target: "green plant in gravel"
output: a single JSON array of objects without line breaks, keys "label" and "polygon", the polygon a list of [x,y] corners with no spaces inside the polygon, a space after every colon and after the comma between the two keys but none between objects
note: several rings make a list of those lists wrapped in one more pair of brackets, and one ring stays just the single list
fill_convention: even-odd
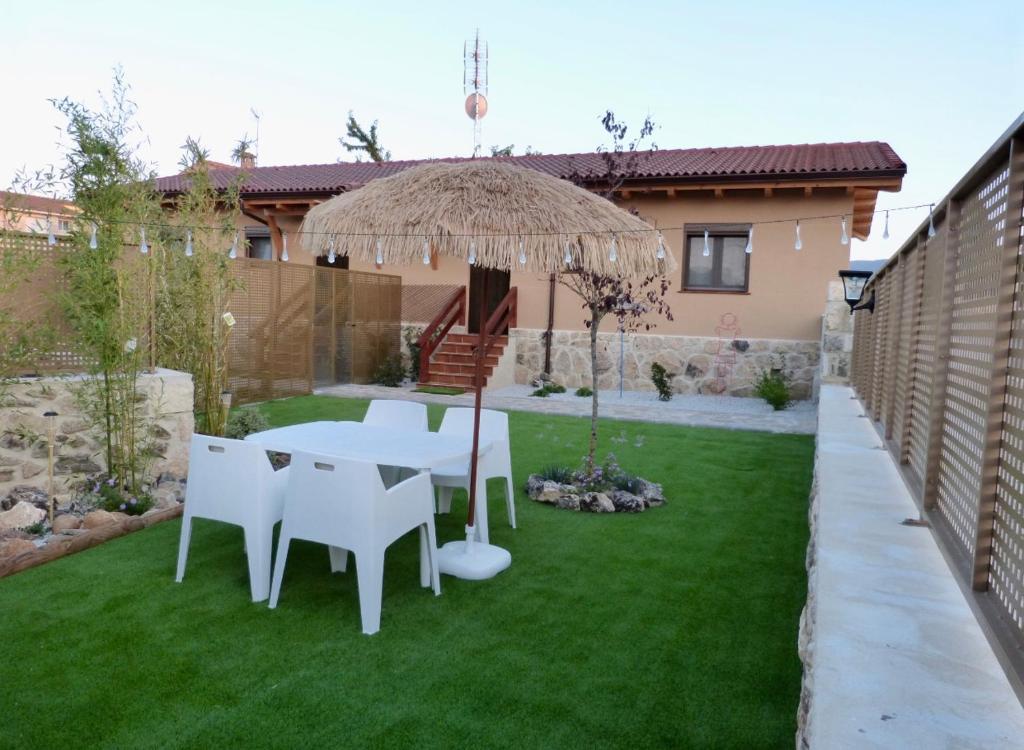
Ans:
[{"label": "green plant in gravel", "polygon": [[551,481],[563,484],[571,482],[573,477],[573,470],[564,465],[552,464],[541,469],[537,474],[546,481]]},{"label": "green plant in gravel", "polygon": [[86,491],[80,496],[79,501],[86,506],[113,512],[121,512],[130,515],[141,515],[153,507],[153,498],[145,491],[135,492],[126,489],[115,477],[99,476],[86,481]]},{"label": "green plant in gravel", "polygon": [[270,429],[269,421],[259,409],[250,406],[234,410],[228,418],[224,436],[233,439],[242,439],[251,434]]},{"label": "green plant in gravel", "polygon": [[[240,214],[238,191],[243,176],[240,172],[227,187],[213,185],[204,149],[196,139],[188,138],[183,146],[182,165],[189,174],[189,188],[176,199],[169,221],[175,226],[162,228],[162,242],[152,251],[159,276],[155,298],[157,357],[162,365],[192,373],[197,432],[213,435],[224,435],[228,411],[220,395],[228,389],[228,342],[234,321],[229,311],[231,293],[239,286],[230,269],[229,248],[236,242],[236,252],[244,252],[236,226]],[[189,241],[192,255],[181,251]]]},{"label": "green plant in gravel", "polygon": [[593,390],[588,387],[584,386],[576,389],[575,394],[578,397],[589,397],[593,395]]},{"label": "green plant in gravel", "polygon": [[390,387],[399,387],[405,378],[405,369],[402,363],[401,357],[397,355],[393,355],[384,358],[375,370],[372,380],[373,383]]},{"label": "green plant in gravel", "polygon": [[566,388],[562,385],[552,382],[548,382],[530,393],[530,396],[545,398],[552,394],[566,393]]},{"label": "green plant in gravel", "polygon": [[22,531],[32,535],[40,536],[46,533],[48,529],[47,525],[44,522],[40,521],[23,528]]},{"label": "green plant in gravel", "polygon": [[776,371],[762,370],[755,384],[754,390],[757,396],[763,399],[777,411],[786,409],[792,402],[788,381],[783,373]]},{"label": "green plant in gravel", "polygon": [[655,362],[651,366],[651,379],[654,384],[657,391],[659,400],[664,401],[668,401],[672,399],[673,391],[671,380],[676,374],[668,372],[666,368],[659,363]]}]

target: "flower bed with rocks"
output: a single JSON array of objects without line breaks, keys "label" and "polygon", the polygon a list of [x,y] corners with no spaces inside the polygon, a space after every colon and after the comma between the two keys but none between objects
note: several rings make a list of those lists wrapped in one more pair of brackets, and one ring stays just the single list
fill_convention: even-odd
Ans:
[{"label": "flower bed with rocks", "polygon": [[543,472],[529,475],[526,485],[526,492],[531,499],[567,510],[603,513],[621,512],[637,513],[666,504],[661,485],[626,473],[616,463],[614,455],[609,454],[602,466],[597,466],[591,471],[581,470],[573,471],[565,467],[556,466],[547,468]]},{"label": "flower bed with rocks", "polygon": [[137,496],[130,496],[120,491],[115,480],[105,477],[89,478],[70,499],[59,500],[53,506],[53,521],[51,527],[49,497],[43,489],[29,485],[15,485],[0,502],[0,577],[82,550],[111,539],[181,515],[184,497],[184,480],[163,476]]}]

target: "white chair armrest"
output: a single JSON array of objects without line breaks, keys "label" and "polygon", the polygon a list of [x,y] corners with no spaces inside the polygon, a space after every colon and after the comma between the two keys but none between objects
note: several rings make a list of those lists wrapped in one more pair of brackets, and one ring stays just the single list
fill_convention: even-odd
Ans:
[{"label": "white chair armrest", "polygon": [[415,496],[424,492],[431,493],[432,490],[429,473],[424,472],[415,475],[385,490],[385,497],[400,499],[409,496]]}]

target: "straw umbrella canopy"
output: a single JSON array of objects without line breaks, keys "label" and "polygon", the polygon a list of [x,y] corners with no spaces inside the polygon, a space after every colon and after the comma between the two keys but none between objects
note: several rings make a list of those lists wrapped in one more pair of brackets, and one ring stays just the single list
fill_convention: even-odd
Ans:
[{"label": "straw umbrella canopy", "polygon": [[[399,265],[423,262],[425,240],[434,253],[467,259],[474,253],[476,265],[489,268],[547,273],[571,270],[635,277],[663,274],[675,268],[670,252],[660,259],[658,230],[601,197],[554,176],[505,162],[473,160],[458,162],[435,162],[413,167],[389,177],[377,179],[352,192],[343,193],[309,210],[299,230],[305,247],[317,254],[326,254],[333,242],[335,252],[365,261]],[[615,241],[617,259],[611,260],[611,240]],[[573,263],[566,264],[566,244]]]},{"label": "straw umbrella canopy", "polygon": [[[359,189],[339,195],[309,210],[299,230],[305,248],[316,254],[335,253],[391,266],[430,262],[431,253],[454,256],[484,268],[543,273],[572,271],[610,276],[639,277],[661,275],[676,267],[656,229],[605,199],[555,176],[501,161],[471,160],[427,163],[369,183]],[[475,412],[466,542],[449,542],[441,551],[457,546],[461,557],[477,559],[479,565],[456,561],[447,572],[471,578],[488,578],[511,563],[507,552],[486,544],[485,554],[473,550],[483,360],[488,346],[483,323],[486,303],[482,299],[475,385]]]}]

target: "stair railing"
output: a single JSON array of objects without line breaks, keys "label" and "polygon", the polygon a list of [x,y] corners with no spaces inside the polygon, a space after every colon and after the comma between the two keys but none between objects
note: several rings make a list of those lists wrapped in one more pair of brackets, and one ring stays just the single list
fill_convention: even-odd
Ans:
[{"label": "stair railing", "polygon": [[486,357],[491,351],[499,335],[504,335],[501,333],[517,326],[517,312],[518,294],[517,287],[512,287],[488,319],[484,327],[484,349],[483,356]]},{"label": "stair railing", "polygon": [[444,307],[427,326],[416,342],[419,352],[420,363],[419,372],[419,382],[429,382],[431,357],[452,327],[456,324],[465,326],[466,318],[466,305],[467,291],[466,287],[462,285],[451,297]]}]

